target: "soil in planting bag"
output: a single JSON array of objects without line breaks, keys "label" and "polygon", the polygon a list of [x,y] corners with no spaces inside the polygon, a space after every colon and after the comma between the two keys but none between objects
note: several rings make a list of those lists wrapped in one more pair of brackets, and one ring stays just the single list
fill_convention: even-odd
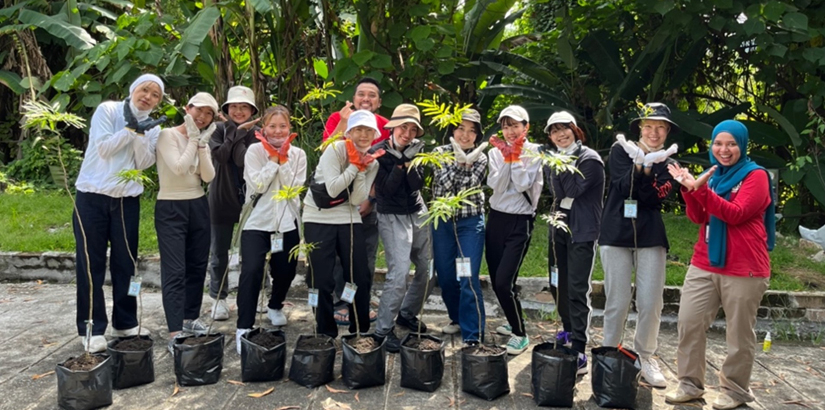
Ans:
[{"label": "soil in planting bag", "polygon": [[289,371],[289,379],[302,386],[312,388],[326,384],[334,380],[334,375],[333,371],[336,352],[335,346],[332,338],[324,335],[300,335],[296,344],[296,348],[293,352],[292,359]]},{"label": "soil in planting bag", "polygon": [[461,367],[462,371],[461,382],[463,391],[487,400],[492,400],[510,392],[506,349],[498,347],[481,345],[463,348],[461,352]]},{"label": "soil in planting bag", "polygon": [[154,381],[153,348],[153,340],[147,336],[134,336],[130,337],[118,338],[108,342],[108,350],[112,361],[113,389],[123,389],[150,383]]},{"label": "soil in planting bag", "polygon": [[58,406],[65,410],[82,410],[99,408],[112,404],[112,382],[111,357],[105,354],[95,354],[96,357],[102,357],[106,359],[90,370],[72,370],[65,366],[72,358],[63,363],[57,365],[55,370],[58,386]]},{"label": "soil in planting bag", "polygon": [[[349,389],[356,389],[384,385],[386,372],[385,367],[386,352],[384,348],[384,338],[379,338],[371,334],[362,334],[359,341],[355,341],[358,337],[357,333],[342,337],[343,343],[342,380]],[[361,345],[370,347],[364,351],[359,351],[356,347]]]},{"label": "soil in planting bag", "polygon": [[401,359],[401,375],[400,386],[422,391],[431,392],[435,391],[440,385],[443,377],[445,356],[444,349],[444,343],[441,339],[425,334],[421,335],[421,342],[429,341],[437,344],[438,348],[434,350],[423,350],[419,346],[413,347],[408,346],[411,340],[418,339],[418,334],[410,333],[402,340],[400,353]]},{"label": "soil in planting bag", "polygon": [[[629,354],[624,353],[613,347],[600,347],[591,350],[592,357],[591,376],[593,394],[596,402],[600,407],[619,408],[635,408],[641,367],[637,353],[626,348],[621,349]],[[628,354],[635,356],[632,359]]]},{"label": "soil in planting bag", "polygon": [[535,346],[532,352],[531,372],[532,386],[532,392],[535,403],[539,406],[566,407],[572,407],[574,402],[575,386],[577,375],[577,361],[578,355],[575,350],[559,345],[554,348],[554,344],[546,342]]},{"label": "soil in planting bag", "polygon": [[[193,386],[213,384],[218,382],[221,374],[224,345],[224,334],[217,333],[206,336],[189,336],[176,339],[174,346],[175,376],[179,386]],[[204,343],[189,344],[203,339],[209,339]]]},{"label": "soil in planting bag", "polygon": [[[242,382],[273,381],[280,380],[284,375],[286,352],[286,339],[283,331],[277,330],[268,330],[259,328],[251,331],[242,336],[241,341],[241,378]],[[263,341],[258,343],[266,343],[267,347],[255,343],[260,337]]]}]

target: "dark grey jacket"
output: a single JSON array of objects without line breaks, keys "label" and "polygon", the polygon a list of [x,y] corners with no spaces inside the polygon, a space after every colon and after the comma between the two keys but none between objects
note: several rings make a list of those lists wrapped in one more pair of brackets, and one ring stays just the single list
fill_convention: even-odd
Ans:
[{"label": "dark grey jacket", "polygon": [[[550,181],[547,185],[553,200],[554,210],[563,212],[566,216],[563,220],[570,230],[572,242],[577,243],[596,241],[599,237],[603,204],[605,177],[603,161],[598,153],[592,149],[582,145],[577,141],[579,147],[572,155],[578,157],[575,164],[580,173],[564,172],[557,174],[548,167],[544,168],[545,181]],[[574,203],[569,211],[561,209],[561,200],[567,197],[572,198]]]}]

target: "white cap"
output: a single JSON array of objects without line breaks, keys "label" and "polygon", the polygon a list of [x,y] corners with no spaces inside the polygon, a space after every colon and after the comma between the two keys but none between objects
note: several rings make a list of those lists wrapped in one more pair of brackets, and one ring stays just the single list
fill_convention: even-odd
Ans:
[{"label": "white cap", "polygon": [[197,107],[210,107],[213,111],[213,115],[217,116],[219,112],[218,104],[214,97],[210,94],[205,92],[199,92],[192,97],[189,101],[187,105],[191,105]]},{"label": "white cap", "polygon": [[346,133],[349,133],[352,128],[359,126],[366,126],[373,129],[375,131],[375,135],[373,139],[380,137],[380,132],[378,128],[375,114],[368,110],[361,109],[353,112],[348,117]]},{"label": "white cap", "polygon": [[498,123],[505,117],[509,117],[517,121],[522,122],[529,122],[529,116],[526,110],[522,107],[518,105],[511,105],[502,110],[498,118]]},{"label": "white cap", "polygon": [[253,108],[253,115],[257,114],[259,110],[255,104],[254,92],[250,88],[243,86],[234,86],[229,89],[226,102],[221,106],[222,110],[225,114],[228,114],[228,105],[234,103],[245,103],[249,105]]},{"label": "white cap", "polygon": [[575,118],[569,113],[565,111],[560,111],[551,115],[547,122],[544,132],[549,134],[551,125],[559,123],[567,124],[571,123],[577,125]]}]

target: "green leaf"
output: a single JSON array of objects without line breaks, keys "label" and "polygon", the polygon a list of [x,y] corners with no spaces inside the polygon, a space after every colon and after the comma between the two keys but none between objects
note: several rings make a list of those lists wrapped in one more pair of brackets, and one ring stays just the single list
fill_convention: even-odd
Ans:
[{"label": "green leaf", "polygon": [[272,4],[273,2],[269,0],[248,0],[255,10],[259,13],[264,14],[268,13],[273,10]]},{"label": "green leaf", "polygon": [[453,60],[446,60],[448,61],[443,61],[438,64],[438,68],[437,69],[439,74],[442,75],[447,75],[453,73],[455,70],[455,61]]},{"label": "green leaf", "polygon": [[87,107],[92,108],[93,108],[97,107],[100,103],[103,97],[99,94],[86,94],[82,99],[82,104]]},{"label": "green leaf", "polygon": [[220,16],[220,11],[215,7],[207,7],[197,13],[189,26],[185,30],[182,35],[179,43],[175,50],[184,56],[190,62],[194,60],[198,53],[201,44],[204,40],[212,27]]},{"label": "green leaf", "polygon": [[479,91],[480,94],[493,96],[498,95],[508,95],[543,101],[548,104],[551,104],[570,109],[568,102],[561,99],[554,93],[532,87],[507,84],[501,84],[497,85],[489,86]]},{"label": "green leaf", "polygon": [[619,47],[610,37],[609,33],[602,31],[597,31],[590,34],[583,39],[581,43],[582,48],[588,55],[601,76],[611,85],[617,85],[622,83],[625,77],[625,73],[619,55]]},{"label": "green leaf", "polygon": [[382,100],[384,106],[391,107],[395,107],[403,102],[403,98],[398,92],[394,91],[390,91],[383,95]]},{"label": "green leaf", "polygon": [[781,179],[788,185],[794,185],[800,182],[806,173],[805,169],[793,170],[789,168],[780,170]]},{"label": "green leaf", "polygon": [[725,18],[718,15],[714,15],[716,16],[712,17],[708,24],[708,26],[712,29],[717,31],[721,31],[724,27],[728,20]]},{"label": "green leaf", "polygon": [[375,52],[368,50],[363,50],[356,53],[352,56],[352,60],[360,67],[361,67],[375,55]]},{"label": "green leaf", "polygon": [[751,142],[759,145],[766,145],[772,147],[776,147],[784,145],[789,141],[785,133],[770,125],[754,121],[741,121],[748,129]]},{"label": "green leaf", "polygon": [[137,51],[133,54],[142,62],[147,65],[155,67],[159,66],[159,65],[165,54],[165,51],[159,47],[152,45],[148,50],[144,51]]},{"label": "green leaf", "polygon": [[787,52],[788,47],[778,43],[773,43],[766,48],[766,52],[770,55],[778,57],[783,58]]},{"label": "green leaf", "polygon": [[443,45],[436,53],[436,58],[449,58],[452,56],[454,49],[448,45]]},{"label": "green leaf", "polygon": [[764,23],[755,17],[750,17],[741,25],[745,33],[749,36],[751,36],[765,32],[766,27]]},{"label": "green leaf", "polygon": [[801,138],[799,134],[795,128],[788,119],[773,108],[768,106],[758,104],[757,108],[765,112],[778,123],[783,130],[788,134],[794,147],[799,147],[802,142]]},{"label": "green leaf", "polygon": [[316,74],[322,78],[326,80],[329,74],[329,70],[326,62],[322,59],[317,58],[313,58],[313,66]]},{"label": "green leaf", "polygon": [[418,4],[418,5],[411,7],[409,12],[412,17],[421,17],[426,16],[429,12],[430,11],[429,7],[425,4]]},{"label": "green leaf", "polygon": [[420,41],[426,38],[430,35],[431,30],[431,26],[418,26],[409,31],[408,38],[414,42]]},{"label": "green leaf", "polygon": [[809,169],[804,179],[805,185],[820,204],[821,207],[825,206],[825,156],[819,158],[820,168],[812,167]]},{"label": "green leaf", "polygon": [[405,33],[407,32],[407,28],[404,25],[400,24],[394,24],[390,26],[389,30],[389,34],[392,39],[398,39],[402,38]]},{"label": "green leaf", "polygon": [[214,67],[200,60],[197,65],[197,70],[200,75],[207,83],[214,84],[215,82],[215,71]]},{"label": "green leaf", "polygon": [[123,60],[118,66],[118,67],[112,74],[108,76],[106,84],[116,83],[120,82],[123,78],[129,71],[132,67],[132,64],[128,60]]},{"label": "green leaf", "polygon": [[813,63],[818,63],[819,59],[825,58],[825,48],[819,47],[811,47],[809,48],[805,48],[802,53],[804,58],[809,61]]},{"label": "green leaf", "polygon": [[13,91],[16,95],[22,94],[26,90],[20,84],[21,78],[18,74],[10,71],[0,70],[0,84],[4,85]]},{"label": "green leaf", "polygon": [[572,70],[576,68],[577,64],[570,42],[568,40],[567,36],[560,36],[557,41],[557,45],[559,56],[566,66]]},{"label": "green leaf", "polygon": [[782,20],[786,28],[790,30],[807,31],[808,27],[808,17],[804,14],[797,12],[790,12],[785,14]]},{"label": "green leaf", "polygon": [[778,22],[781,17],[785,11],[785,5],[778,1],[772,0],[765,4],[762,10],[762,14],[768,21]]},{"label": "green leaf", "polygon": [[425,38],[420,41],[416,41],[415,44],[416,48],[421,51],[426,51],[424,52],[431,50],[435,45],[435,41],[431,38]]},{"label": "green leaf", "polygon": [[663,16],[669,12],[670,10],[674,8],[674,4],[673,0],[660,0],[655,2],[654,10]]},{"label": "green leaf", "polygon": [[370,64],[373,68],[380,69],[387,69],[392,67],[392,59],[390,55],[384,54],[375,54],[371,60]]},{"label": "green leaf", "polygon": [[52,36],[63,40],[69,46],[79,50],[86,50],[91,48],[97,43],[82,27],[74,26],[62,20],[27,9],[20,10],[18,18],[21,23],[38,27],[43,29]]}]

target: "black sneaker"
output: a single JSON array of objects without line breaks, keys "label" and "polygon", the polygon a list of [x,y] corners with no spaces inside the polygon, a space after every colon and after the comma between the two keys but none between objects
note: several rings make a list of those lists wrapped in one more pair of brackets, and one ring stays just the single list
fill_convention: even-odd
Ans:
[{"label": "black sneaker", "polygon": [[416,317],[408,318],[400,314],[399,314],[396,320],[396,324],[405,327],[410,330],[414,332],[420,332],[418,327],[420,322],[420,326],[421,324],[420,333],[427,333],[427,327],[425,323],[419,321]]},{"label": "black sneaker", "polygon": [[392,329],[387,335],[378,335],[379,337],[383,337],[385,341],[384,345],[387,352],[392,353],[398,353],[400,350],[401,342],[399,338],[395,334]]}]

